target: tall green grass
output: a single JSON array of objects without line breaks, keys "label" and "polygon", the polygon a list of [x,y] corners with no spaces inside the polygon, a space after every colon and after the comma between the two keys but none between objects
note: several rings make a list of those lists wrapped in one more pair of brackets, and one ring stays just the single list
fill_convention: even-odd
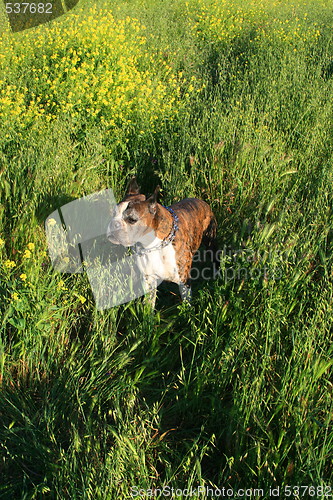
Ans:
[{"label": "tall green grass", "polygon": [[[137,35],[145,37],[144,51],[159,65],[162,58],[184,80],[173,118],[160,113],[153,130],[141,114],[131,114],[132,123],[122,145],[105,125],[57,110],[53,119],[8,113],[0,125],[1,253],[1,385],[0,400],[1,498],[87,498],[130,498],[131,487],[152,488],[228,487],[233,489],[260,488],[251,498],[269,498],[269,488],[287,485],[329,485],[332,479],[332,245],[332,14],[329,2],[287,2],[255,3],[201,1],[187,2],[138,1],[112,3],[111,9],[116,21],[130,16],[146,27]],[[193,282],[193,306],[182,304],[171,288],[161,290],[155,312],[139,300],[102,312],[96,311],[86,276],[61,276],[52,270],[47,257],[43,223],[48,214],[68,201],[110,186],[120,197],[129,176],[136,172],[144,191],[151,192],[158,182],[163,186],[163,205],[193,195],[209,201],[217,217],[219,247],[224,250],[220,274],[215,280]],[[54,41],[45,26],[26,34],[3,34],[3,45],[12,49],[4,57],[12,64],[9,73],[3,64],[0,77],[7,98],[29,86],[27,67],[37,67],[45,51],[50,74],[57,74],[48,50]],[[78,27],[91,5],[84,1],[73,10]],[[70,24],[70,14],[53,22],[61,34]],[[151,66],[157,82],[167,83],[159,66]],[[45,43],[35,50],[31,42],[45,36]],[[144,72],[148,63],[138,59],[136,69]],[[39,91],[47,115],[46,89]],[[128,32],[128,43],[135,43],[135,34]],[[185,96],[193,80],[196,90]],[[76,79],[69,83],[75,91]],[[24,106],[32,102],[27,96]]]}]

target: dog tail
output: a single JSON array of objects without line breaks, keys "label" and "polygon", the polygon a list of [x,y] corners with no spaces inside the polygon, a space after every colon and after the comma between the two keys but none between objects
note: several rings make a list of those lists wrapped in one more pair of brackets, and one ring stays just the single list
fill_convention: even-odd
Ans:
[{"label": "dog tail", "polygon": [[202,241],[204,245],[208,248],[209,248],[216,243],[217,227],[217,223],[216,219],[214,215],[212,215],[210,222],[206,230],[204,231]]},{"label": "dog tail", "polygon": [[210,222],[206,230],[203,235],[202,242],[205,246],[207,250],[211,252],[211,259],[213,263],[214,268],[214,272],[217,273],[220,267],[219,252],[217,238],[217,223],[216,219],[214,215],[212,215]]}]

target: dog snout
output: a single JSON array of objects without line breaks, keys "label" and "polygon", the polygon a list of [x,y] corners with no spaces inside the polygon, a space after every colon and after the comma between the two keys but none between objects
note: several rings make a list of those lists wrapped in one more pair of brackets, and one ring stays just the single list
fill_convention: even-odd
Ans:
[{"label": "dog snout", "polygon": [[107,229],[107,238],[112,241],[114,238],[115,233],[116,233],[121,229],[121,225],[120,221],[114,221],[114,220],[110,222]]},{"label": "dog snout", "polygon": [[116,220],[114,220],[109,223],[107,231],[107,235],[111,234],[116,231],[120,230],[121,226],[121,222]]}]

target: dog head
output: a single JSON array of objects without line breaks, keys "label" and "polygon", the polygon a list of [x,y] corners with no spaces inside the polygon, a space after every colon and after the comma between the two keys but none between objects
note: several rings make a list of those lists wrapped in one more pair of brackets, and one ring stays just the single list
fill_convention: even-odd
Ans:
[{"label": "dog head", "polygon": [[120,244],[124,246],[131,246],[139,242],[146,242],[153,241],[155,234],[154,232],[156,224],[155,215],[156,215],[157,195],[161,187],[157,186],[153,194],[147,199],[144,194],[140,194],[140,189],[134,176],[128,185],[126,194],[122,201],[116,205],[110,222],[107,229],[107,237],[112,244]]}]

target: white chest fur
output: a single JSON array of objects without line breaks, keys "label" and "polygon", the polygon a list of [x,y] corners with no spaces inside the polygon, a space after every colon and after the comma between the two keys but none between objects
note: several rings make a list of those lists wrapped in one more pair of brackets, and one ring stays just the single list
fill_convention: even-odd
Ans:
[{"label": "white chest fur", "polygon": [[[138,265],[142,273],[148,281],[158,280],[156,279],[171,281],[178,284],[180,280],[176,262],[176,257],[175,250],[171,243],[162,248],[158,248],[161,243],[161,239],[156,238],[149,248],[144,248],[142,253],[138,257]],[[154,247],[158,247],[155,250]]]}]

